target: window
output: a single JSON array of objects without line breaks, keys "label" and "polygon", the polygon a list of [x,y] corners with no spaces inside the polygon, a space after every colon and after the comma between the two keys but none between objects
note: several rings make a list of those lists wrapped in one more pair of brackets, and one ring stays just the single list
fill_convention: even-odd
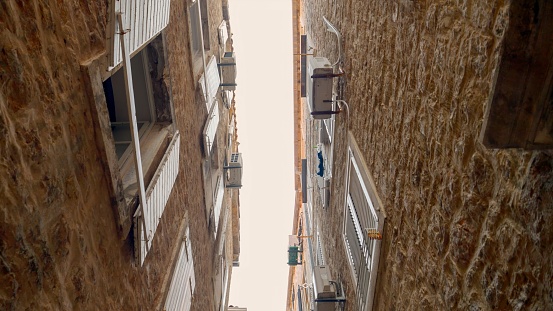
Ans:
[{"label": "window", "polygon": [[[229,290],[229,281],[230,283],[229,274],[229,268],[225,261],[223,257],[221,257],[221,269],[223,270],[223,274],[221,280],[222,294],[220,295],[219,310],[221,311],[225,311],[226,309],[226,303]],[[222,252],[225,253],[225,251]]]},{"label": "window", "polygon": [[[107,54],[103,57],[93,60],[85,66],[84,80],[88,97],[91,103],[93,117],[92,121],[98,140],[102,162],[106,165],[105,175],[111,201],[113,205],[118,234],[125,238],[132,236],[134,240],[134,253],[136,262],[141,265],[152,246],[153,238],[179,172],[180,136],[173,123],[174,113],[171,101],[171,90],[166,68],[166,50],[163,30],[169,22],[170,0],[147,0],[148,5],[133,6],[131,2],[113,1],[108,13],[106,28]],[[129,116],[134,107],[136,120]],[[138,140],[130,133],[134,129]],[[126,81],[132,82],[127,89]],[[130,106],[127,101],[135,103]],[[124,75],[126,70],[130,76]],[[124,33],[118,29],[125,29]]]},{"label": "window", "polygon": [[377,195],[372,179],[364,162],[354,139],[350,134],[350,143],[348,149],[348,160],[344,214],[343,239],[357,295],[358,310],[370,310],[372,303],[380,253],[381,233],[384,227],[385,215],[381,202]]},{"label": "window", "polygon": [[[202,98],[205,99],[206,107],[208,113],[216,99],[217,94],[221,83],[217,62],[213,55],[206,66],[207,73],[200,76],[199,83]],[[207,75],[207,86],[205,80]]]},{"label": "window", "polygon": [[[154,162],[155,158],[159,159],[169,144],[168,136],[173,133],[172,122],[172,110],[167,84],[163,75],[165,63],[162,35],[160,35],[131,58],[131,70],[138,134],[141,147],[141,153],[145,185],[150,182],[157,167]],[[131,161],[133,152],[131,128],[127,100],[127,93],[124,75],[124,68],[120,68],[113,73],[103,83],[105,97],[116,153],[123,178],[123,185],[129,199],[135,196],[135,192],[127,192],[128,187],[134,188],[135,179],[134,161]]]},{"label": "window", "polygon": [[[121,215],[133,215],[136,259],[141,265],[152,246],[153,238],[178,174],[180,139],[179,134],[172,125],[173,115],[170,94],[164,71],[165,64],[163,39],[161,35],[156,37],[147,45],[138,50],[130,60],[129,74],[132,81],[132,90],[126,86],[125,67],[113,70],[103,84],[106,105],[109,117],[113,147],[117,159],[119,179],[112,183],[123,187],[117,188],[124,200],[120,200],[124,210]],[[137,158],[132,133],[132,127],[137,130],[140,160],[139,165],[135,165]],[[132,124],[130,113],[129,94],[133,94],[136,124]]]},{"label": "window", "polygon": [[170,311],[182,310],[186,311],[190,310],[195,287],[195,282],[194,265],[191,252],[190,233],[189,228],[186,228],[186,234],[180,247],[179,256],[175,266],[164,306],[164,310]]},{"label": "window", "polygon": [[298,287],[297,293],[298,299],[298,309],[299,311],[303,311],[303,302],[301,289],[302,289],[299,285]]},{"label": "window", "polygon": [[[110,122],[115,144],[116,153],[120,163],[124,163],[130,153],[132,141],[129,114],[127,106],[127,99],[124,73],[123,69],[120,69],[103,83],[109,115]],[[153,123],[155,123],[155,115],[152,90],[148,67],[148,57],[143,49],[131,59],[131,66],[133,78],[133,85],[137,123],[139,131],[139,137],[143,138],[145,134]]]},{"label": "window", "polygon": [[[208,10],[208,4],[207,0],[195,0],[189,9],[190,18],[189,19],[191,32],[190,30],[191,49],[194,58],[202,55],[203,50],[210,50],[210,35],[209,31]],[[200,10],[198,10],[198,6],[200,6]],[[203,48],[202,45],[202,39],[203,41]]]},{"label": "window", "polygon": [[200,6],[201,12],[202,32],[203,32],[204,48],[206,50],[210,50],[210,33],[209,29],[208,10],[208,1],[206,0],[199,0],[201,7]]},{"label": "window", "polygon": [[218,38],[219,42],[218,42],[224,53],[225,50],[226,44],[226,43],[228,39],[228,34],[227,25],[225,20],[223,20],[218,29]]},{"label": "window", "polygon": [[316,265],[321,266],[321,265],[325,265],[324,254],[323,246],[322,243],[319,230],[317,230],[316,239]]},{"label": "window", "polygon": [[199,4],[196,0],[190,7],[189,11],[190,13],[190,30],[191,28],[190,34],[191,48],[193,56],[202,56],[198,54],[202,52],[202,38],[201,31],[199,27],[200,23],[200,19],[198,7]]},{"label": "window", "polygon": [[231,105],[232,107],[233,96],[234,98],[234,93],[230,91],[224,90],[222,92],[223,103],[225,107],[225,108],[230,109]]},{"label": "window", "polygon": [[[304,285],[298,285],[297,290],[297,310],[300,311],[302,310],[305,311],[315,310],[314,299],[313,287],[306,284],[302,284]],[[318,306],[318,310],[320,310],[325,309]]]},{"label": "window", "polygon": [[210,156],[214,150],[215,141],[220,119],[218,103],[219,102],[215,101],[209,114],[205,124],[203,136],[204,136],[203,142],[204,146],[204,152],[206,157]]},{"label": "window", "polygon": [[215,234],[217,233],[219,224],[219,220],[221,213],[223,205],[223,200],[225,191],[224,186],[222,175],[221,175],[216,178],[218,179],[217,180],[215,190],[215,197],[214,212],[213,210],[214,216],[214,230]]}]

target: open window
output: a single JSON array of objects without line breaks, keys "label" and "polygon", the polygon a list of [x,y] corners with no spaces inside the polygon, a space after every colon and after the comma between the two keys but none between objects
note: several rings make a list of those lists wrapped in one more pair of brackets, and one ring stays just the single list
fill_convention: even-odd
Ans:
[{"label": "open window", "polygon": [[190,37],[192,54],[195,56],[202,56],[196,54],[202,53],[202,35],[200,19],[200,13],[198,9],[199,2],[194,0],[194,3],[190,6],[189,11],[190,16],[189,20],[190,24]]},{"label": "open window", "polygon": [[[131,134],[131,128],[127,103],[127,97],[123,70],[119,70],[103,83],[109,115],[110,122],[115,145],[116,153],[120,163],[124,163],[131,152],[132,139]],[[139,131],[139,137],[142,139],[154,123],[156,119],[153,101],[152,87],[148,67],[148,57],[143,49],[131,59],[131,63],[133,78],[133,85],[136,111],[137,123]]]},{"label": "open window", "polygon": [[197,0],[196,2],[200,1],[200,7],[201,21],[203,37],[204,46],[203,46],[205,50],[210,50],[211,46],[210,41],[209,20],[208,9],[208,1],[206,0]]},{"label": "open window", "polygon": [[133,1],[122,1],[108,0],[107,5],[106,42],[107,55],[82,65],[84,86],[91,105],[92,121],[95,131],[102,163],[106,166],[106,185],[109,190],[119,236],[124,239],[133,236],[136,262],[141,265],[152,246],[153,238],[179,172],[180,135],[173,123],[174,113],[171,99],[170,78],[167,74],[166,48],[163,29],[168,25],[170,10],[170,0],[144,0],[142,5],[133,5]]},{"label": "open window", "polygon": [[382,235],[386,216],[380,200],[376,192],[375,185],[354,139],[350,132],[348,150],[345,200],[344,211],[343,239],[349,264],[357,295],[357,305],[359,310],[370,310],[372,304],[377,275]]},{"label": "open window", "polygon": [[[130,61],[131,67],[133,89],[138,135],[140,142],[142,163],[144,174],[144,181],[147,186],[151,181],[158,164],[169,144],[173,133],[172,120],[172,110],[170,101],[163,75],[163,67],[165,63],[163,52],[162,36],[158,36],[149,44],[133,56]],[[123,177],[123,185],[128,203],[136,196],[136,174],[134,167],[130,114],[127,102],[128,98],[123,67],[113,73],[103,83],[106,102],[113,138],[114,145],[121,173]]]},{"label": "open window", "polygon": [[192,300],[195,289],[195,280],[194,265],[190,240],[190,232],[189,227],[187,227],[184,239],[183,238],[173,272],[169,289],[166,296],[163,310],[172,311],[190,311]]},{"label": "open window", "polygon": [[[112,184],[121,185],[122,199],[118,204],[121,215],[133,215],[136,259],[141,265],[152,246],[153,238],[179,171],[178,167],[180,143],[180,136],[173,126],[173,112],[167,78],[164,74],[166,61],[163,35],[158,35],[146,45],[136,50],[133,55],[123,54],[122,66],[112,69],[109,76],[102,82],[111,131],[111,146],[105,149],[114,148],[117,164],[116,173],[111,176],[117,179]],[[136,123],[132,121],[133,109]],[[133,135],[133,130],[137,135]]]},{"label": "open window", "polygon": [[192,4],[189,8],[190,37],[192,57],[195,73],[200,69],[201,62],[199,61],[204,50],[210,50],[210,38],[208,14],[208,0],[194,0]]}]

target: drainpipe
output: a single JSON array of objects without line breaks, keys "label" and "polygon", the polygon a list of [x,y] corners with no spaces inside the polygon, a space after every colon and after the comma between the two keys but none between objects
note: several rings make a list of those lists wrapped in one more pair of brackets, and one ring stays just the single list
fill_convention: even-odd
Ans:
[{"label": "drainpipe", "polygon": [[119,25],[121,48],[122,50],[125,87],[130,125],[133,147],[135,155],[135,165],[137,181],[139,188],[140,207],[139,208],[143,218],[143,227],[147,249],[149,249],[148,240],[144,218],[145,216],[144,211],[147,205],[141,157],[140,150],[140,143],[138,133],[134,95],[130,57],[125,34],[127,34],[123,26],[122,13],[118,11],[117,16]]}]

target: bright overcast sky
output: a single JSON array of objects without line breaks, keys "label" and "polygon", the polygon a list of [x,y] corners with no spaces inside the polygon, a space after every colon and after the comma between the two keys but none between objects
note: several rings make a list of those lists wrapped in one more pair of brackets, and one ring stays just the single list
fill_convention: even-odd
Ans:
[{"label": "bright overcast sky", "polygon": [[229,304],[248,308],[248,311],[280,311],[285,309],[288,277],[287,252],[288,235],[291,234],[294,203],[293,130],[293,115],[292,68],[293,64],[291,6],[291,0],[229,0],[230,18],[234,47],[237,57],[237,68],[238,72],[236,97],[238,138],[244,162],[243,186],[240,192],[240,235],[241,239],[240,268],[233,268]]}]

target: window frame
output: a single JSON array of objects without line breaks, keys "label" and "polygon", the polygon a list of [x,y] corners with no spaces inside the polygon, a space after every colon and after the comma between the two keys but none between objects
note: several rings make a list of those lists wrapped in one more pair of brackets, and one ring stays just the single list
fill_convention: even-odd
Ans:
[{"label": "window frame", "polygon": [[200,57],[203,52],[202,41],[202,33],[201,28],[197,28],[199,24],[202,28],[201,15],[198,9],[199,1],[195,0],[189,7],[189,31],[190,47],[193,59]]},{"label": "window frame", "polygon": [[[371,216],[376,222],[375,229],[383,235],[386,221],[386,214],[381,201],[377,193],[374,181],[363,158],[359,148],[351,132],[348,136],[346,176],[344,199],[342,238],[352,280],[356,294],[356,303],[359,310],[371,310],[373,302],[379,265],[382,240],[368,238],[365,226],[370,225]],[[352,178],[356,178],[359,183],[360,188],[355,189],[357,196],[351,196]],[[352,252],[357,242],[356,256],[361,258],[354,258]],[[360,211],[364,214],[360,216],[357,211],[362,208],[369,209]],[[356,236],[356,240],[348,238],[348,234]],[[362,205],[359,199],[366,199],[366,204]],[[350,219],[353,224],[349,224]],[[355,206],[356,202],[359,206]]]},{"label": "window frame", "polygon": [[[198,74],[202,69],[202,55],[211,49],[208,5],[208,1],[204,0],[195,0],[189,5],[188,10],[189,36],[191,57],[192,67],[194,74]],[[197,8],[199,4],[200,9]]]},{"label": "window frame", "polygon": [[[146,51],[148,44],[136,52],[136,54],[131,57],[131,62],[136,57],[142,57],[141,62],[144,75],[140,75],[140,78],[143,78],[146,86],[146,92],[147,96],[146,103],[148,106],[150,117],[149,121],[141,120],[136,122],[139,124],[145,124],[139,128],[139,140],[142,141],[147,135],[156,123],[157,117],[155,109],[155,103],[151,77],[149,73],[149,58]],[[121,169],[126,163],[133,151],[132,141],[127,142],[119,141],[114,136],[114,145],[127,143],[128,145],[126,149],[118,160],[119,166]],[[114,70],[106,81],[113,78],[115,75],[122,74],[123,68],[119,67]],[[130,120],[128,121],[109,121],[112,128],[117,125],[124,124],[128,124],[130,127]],[[137,77],[138,77],[133,69],[133,85]],[[112,92],[116,91],[112,81]],[[121,103],[114,103],[114,105],[120,105]],[[127,102],[121,104],[126,106]]]}]

